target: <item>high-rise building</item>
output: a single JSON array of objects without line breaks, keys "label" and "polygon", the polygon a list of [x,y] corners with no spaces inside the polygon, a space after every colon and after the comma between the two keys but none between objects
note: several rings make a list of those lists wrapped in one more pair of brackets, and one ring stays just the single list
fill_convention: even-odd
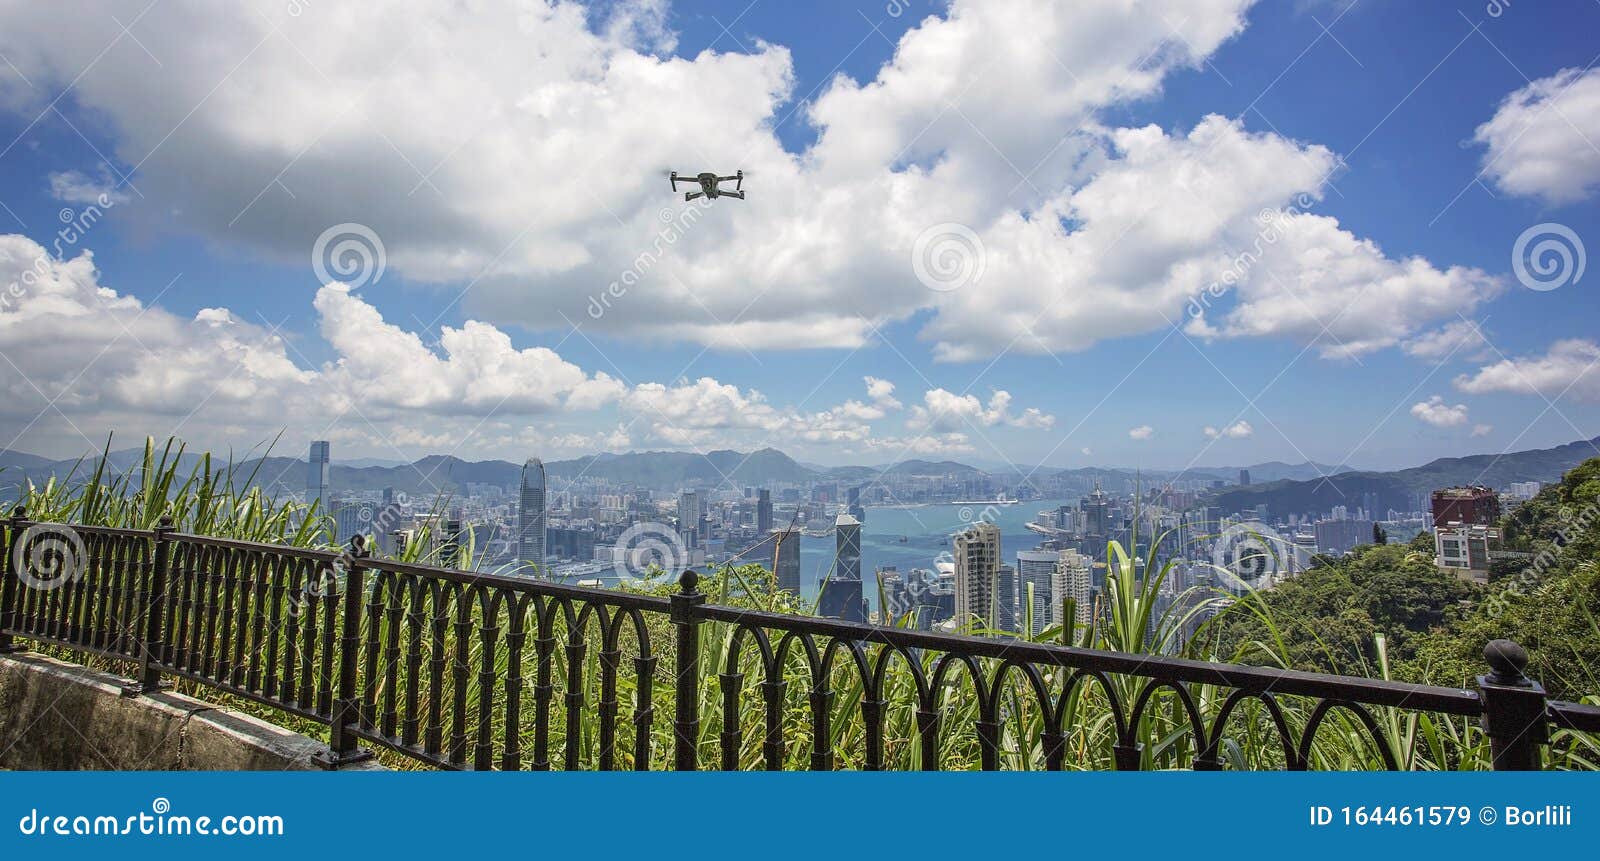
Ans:
[{"label": "high-rise building", "polygon": [[1430,504],[1435,529],[1453,524],[1495,526],[1501,514],[1498,496],[1487,486],[1448,487],[1433,491]]},{"label": "high-rise building", "polygon": [[1248,469],[1240,469],[1238,483],[1241,486],[1249,486],[1251,483],[1251,477]]},{"label": "high-rise building", "polygon": [[1017,556],[1018,592],[1018,617],[1024,624],[1029,621],[1031,611],[1031,624],[1025,634],[1037,635],[1050,625],[1058,612],[1053,609],[1060,601],[1055,592],[1055,574],[1058,561],[1062,554],[1071,551],[1037,550],[1018,551]]},{"label": "high-rise building", "polygon": [[[1371,520],[1350,519],[1317,521],[1313,526],[1318,552],[1334,555],[1341,555],[1359,546],[1373,543],[1375,535],[1374,524]],[[1271,548],[1273,555],[1281,553],[1280,548]]]},{"label": "high-rise building", "polygon": [[860,524],[852,515],[838,515],[835,525],[836,555],[832,570],[822,583],[819,601],[819,615],[843,619],[849,621],[866,621],[866,611],[862,588],[860,549]]},{"label": "high-rise building", "polygon": [[756,526],[758,535],[765,536],[773,530],[773,509],[770,490],[765,488],[761,488],[757,490],[756,515]]},{"label": "high-rise building", "polygon": [[769,531],[745,552],[744,557],[751,562],[769,566],[773,572],[776,588],[799,596],[801,585],[800,545],[802,533],[800,529],[783,528]]},{"label": "high-rise building", "polygon": [[958,626],[976,625],[983,628],[996,628],[1000,617],[999,596],[999,583],[1001,562],[1000,529],[991,522],[981,521],[971,525],[956,535],[953,544],[955,583],[955,619]]},{"label": "high-rise building", "polygon": [[678,528],[687,550],[692,550],[700,547],[701,525],[704,514],[704,501],[700,494],[694,491],[685,491],[680,494],[678,509]]},{"label": "high-rise building", "polygon": [[310,445],[308,464],[306,503],[320,502],[319,510],[326,515],[329,502],[327,495],[329,489],[331,469],[330,462],[330,443],[326,441],[312,441]]},{"label": "high-rise building", "polygon": [[341,545],[347,545],[356,534],[369,535],[373,530],[373,525],[378,513],[378,506],[370,502],[363,502],[341,507],[334,513],[335,521],[335,542]]},{"label": "high-rise building", "polygon": [[1092,558],[1069,548],[1058,553],[1054,574],[1053,589],[1056,598],[1053,609],[1052,619],[1055,624],[1065,625],[1065,601],[1070,598],[1074,603],[1074,619],[1082,625],[1092,621],[1094,612],[1093,597]]},{"label": "high-rise building", "polygon": [[522,469],[520,488],[520,502],[518,516],[518,559],[522,564],[535,566],[533,573],[543,573],[546,561],[547,516],[546,501],[546,472],[541,460],[537,458],[529,458]]},{"label": "high-rise building", "polygon": [[847,497],[847,512],[859,522],[864,522],[865,518],[865,513],[864,508],[861,504],[860,497],[861,488],[858,486],[848,488]]}]

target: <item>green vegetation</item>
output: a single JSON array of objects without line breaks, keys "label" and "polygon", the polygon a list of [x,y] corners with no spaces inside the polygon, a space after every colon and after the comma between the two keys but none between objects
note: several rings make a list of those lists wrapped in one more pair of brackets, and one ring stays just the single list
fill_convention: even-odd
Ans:
[{"label": "green vegetation", "polygon": [[[1191,590],[1164,616],[1153,612],[1171,565],[1142,565],[1114,542],[1107,547],[1108,595],[1098,624],[1045,630],[1039,640],[1097,648],[1456,682],[1481,666],[1475,653],[1489,637],[1507,633],[1528,645],[1547,683],[1580,685],[1594,661],[1595,536],[1593,523],[1487,622],[1485,594],[1439,575],[1423,553],[1406,546],[1377,546],[1348,561],[1329,561],[1276,591],[1238,602],[1183,645],[1179,634],[1201,608],[1220,597]],[[854,769],[866,762],[861,680],[847,652],[839,655],[819,687],[803,643],[791,643],[770,681],[754,641],[726,623],[699,624],[702,663],[700,759],[706,767],[721,764],[724,739],[737,738],[736,766],[762,767],[766,729],[763,682],[783,682],[778,718],[784,768],[809,768],[816,750],[832,751],[826,765]],[[168,512],[182,531],[307,547],[328,545],[312,511],[265,497],[249,479],[201,458],[186,478],[179,474],[178,447],[147,447],[141,469],[111,480],[97,467],[81,481],[27,488],[24,500],[32,519],[147,528]],[[663,613],[642,614],[656,661],[652,676],[641,676],[639,636],[621,623],[615,662],[601,649],[597,620],[576,603],[570,616],[553,608],[549,748],[554,767],[562,768],[569,738],[579,767],[594,768],[601,760],[601,702],[608,665],[615,668],[615,767],[634,766],[634,721],[641,718],[655,769],[671,766],[674,661],[672,625]],[[385,660],[372,677],[363,666],[361,686],[378,706],[416,694],[424,715],[437,702],[446,746],[458,731],[470,764],[480,704],[490,713],[496,761],[508,732],[519,740],[524,768],[534,757],[537,664],[531,634],[516,668],[522,682],[518,723],[507,727],[505,682],[513,673],[506,645],[508,609],[448,595],[429,611],[454,613],[464,599],[467,626],[418,627],[424,654],[466,654],[464,721],[454,718],[455,672],[411,674]],[[1388,753],[1403,769],[1487,769],[1488,748],[1475,720],[1373,707]],[[1111,769],[1118,722],[1106,688],[1128,709],[1147,684],[1139,678],[1114,676],[1073,686],[1058,717],[1068,769]],[[1029,678],[1015,669],[999,676],[999,661],[975,660],[983,686],[994,684],[1000,766],[1011,770],[1044,768],[1048,728]],[[920,768],[918,686],[907,659],[932,680],[937,654],[891,658],[882,690],[884,762],[888,768]],[[979,703],[968,669],[957,661],[926,694],[940,714],[936,749],[943,768],[975,768],[980,764]],[[1143,768],[1190,768],[1196,745],[1184,704],[1172,690],[1160,687],[1130,734]],[[1282,743],[1263,704],[1247,698],[1231,716],[1220,752],[1225,768],[1282,768]],[[711,571],[701,582],[711,603],[781,612],[804,612],[793,598],[777,591],[764,568],[750,564]],[[1310,766],[1325,769],[1381,768],[1385,758],[1357,719],[1335,709],[1317,735]],[[411,642],[407,597],[375,590],[382,611],[364,618],[379,642]],[[1600,758],[1595,739],[1561,733],[1552,747],[1552,767],[1594,769]],[[1590,462],[1561,485],[1550,511],[1596,500],[1600,462]],[[197,686],[179,688],[312,735],[325,731],[313,723]],[[1231,689],[1198,683],[1187,689],[1208,725]],[[1530,516],[1515,538],[1532,552],[1553,542],[1552,523]],[[1297,739],[1316,703],[1284,696],[1277,701]],[[1066,674],[1041,672],[1037,681],[1055,698],[1067,686]],[[724,685],[739,686],[733,725],[723,725]],[[584,624],[583,648],[569,648],[569,624]],[[475,667],[492,665],[494,685],[480,686]],[[417,767],[403,755],[380,752],[391,766]],[[663,595],[674,587],[663,578],[641,589]],[[870,646],[865,657],[874,664],[882,647]],[[492,625],[498,633],[486,646],[483,631]],[[824,725],[826,745],[814,735]]]}]

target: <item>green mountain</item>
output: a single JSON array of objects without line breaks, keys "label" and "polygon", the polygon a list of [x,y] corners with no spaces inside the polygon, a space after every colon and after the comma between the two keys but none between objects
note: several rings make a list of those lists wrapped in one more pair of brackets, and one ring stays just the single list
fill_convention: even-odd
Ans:
[{"label": "green mountain", "polygon": [[1562,474],[1600,452],[1600,436],[1593,440],[1577,441],[1553,448],[1509,453],[1438,459],[1424,465],[1391,472],[1350,471],[1306,481],[1279,481],[1229,489],[1218,494],[1217,503],[1225,513],[1243,511],[1264,503],[1273,515],[1326,511],[1336,505],[1359,506],[1366,493],[1377,494],[1379,509],[1411,510],[1415,497],[1439,488],[1468,484],[1483,484],[1500,489],[1513,482],[1538,481],[1548,484],[1561,480]]}]

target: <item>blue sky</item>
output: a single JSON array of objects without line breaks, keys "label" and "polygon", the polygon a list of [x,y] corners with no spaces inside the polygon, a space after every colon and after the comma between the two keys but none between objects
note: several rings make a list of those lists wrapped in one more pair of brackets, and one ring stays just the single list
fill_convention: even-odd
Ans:
[{"label": "blue sky", "polygon": [[[345,456],[559,457],[601,450],[777,446],[809,462],[873,464],[916,455],[1024,464],[1173,466],[1306,459],[1393,468],[1445,456],[1551,446],[1600,433],[1594,276],[1534,291],[1512,271],[1512,249],[1526,229],[1550,222],[1592,247],[1600,235],[1600,73],[1600,4],[1152,3],[1126,14],[1052,4],[629,2],[396,23],[379,10],[268,3],[229,11],[167,1],[85,4],[67,27],[54,9],[0,12],[0,225],[13,284],[41,249],[52,257],[0,316],[1,440],[20,450],[67,456],[118,433],[181,436],[208,447],[328,437]],[[310,263],[314,239],[339,223],[367,226],[383,245],[383,277],[330,293]],[[979,240],[956,250],[983,273],[946,292],[918,284],[916,239],[954,223]],[[664,169],[750,169],[750,199],[694,209],[667,187]],[[583,310],[686,212],[691,221],[598,321]],[[1241,278],[1196,325],[1189,302],[1231,266]],[[56,258],[51,241],[104,193],[112,204]],[[1229,264],[1261,239],[1265,212],[1288,212],[1257,264]]]}]

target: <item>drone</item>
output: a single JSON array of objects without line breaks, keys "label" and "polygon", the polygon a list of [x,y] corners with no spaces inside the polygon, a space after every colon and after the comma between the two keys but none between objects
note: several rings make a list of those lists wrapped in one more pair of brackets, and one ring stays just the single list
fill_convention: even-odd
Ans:
[{"label": "drone", "polygon": [[[702,172],[691,178],[680,178],[677,171],[672,171],[670,175],[673,191],[677,192],[677,182],[697,182],[701,190],[685,193],[685,201],[692,201],[701,197],[712,199],[724,196],[745,200],[745,195],[742,191],[743,170],[738,170],[734,176],[720,176],[711,172]],[[734,191],[720,190],[719,183],[731,181],[737,183]]]}]

